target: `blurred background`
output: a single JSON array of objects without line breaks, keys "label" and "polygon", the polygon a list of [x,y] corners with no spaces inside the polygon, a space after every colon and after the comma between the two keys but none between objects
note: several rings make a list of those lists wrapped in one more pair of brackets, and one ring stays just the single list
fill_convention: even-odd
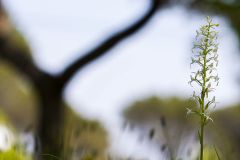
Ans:
[{"label": "blurred background", "polygon": [[240,0],[100,0],[79,1],[75,0],[44,0],[40,1],[26,0],[1,0],[0,5],[0,153],[4,160],[11,159],[67,159],[77,160],[82,159],[129,159],[170,160],[174,159],[195,160],[198,154],[198,142],[196,136],[198,125],[196,117],[186,117],[186,107],[197,105],[189,99],[192,94],[192,89],[189,85],[191,51],[196,31],[205,20],[205,16],[210,15],[216,23],[220,23],[219,36],[219,70],[220,83],[215,93],[218,103],[212,114],[214,122],[208,125],[206,143],[210,146],[205,149],[206,159],[212,160],[217,159],[214,149],[216,147],[222,159],[231,160],[240,160],[240,113],[239,94],[240,58],[239,49],[240,27]]}]

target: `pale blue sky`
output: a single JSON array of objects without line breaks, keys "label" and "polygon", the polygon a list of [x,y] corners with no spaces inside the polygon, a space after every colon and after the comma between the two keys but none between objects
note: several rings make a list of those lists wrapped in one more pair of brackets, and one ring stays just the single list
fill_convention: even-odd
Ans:
[{"label": "pale blue sky", "polygon": [[[176,95],[183,97],[189,97],[192,92],[192,88],[188,85],[190,69],[189,66],[191,51],[192,41],[195,35],[195,31],[203,21],[205,15],[199,15],[187,12],[183,7],[174,7],[159,12],[151,22],[142,30],[136,35],[121,44],[117,47],[107,56],[88,67],[75,77],[67,89],[66,94],[66,98],[76,111],[87,117],[101,120],[110,131],[111,139],[113,139],[112,150],[120,151],[125,153],[132,154],[136,153],[147,156],[143,151],[147,147],[139,145],[138,149],[132,145],[126,145],[127,142],[134,141],[130,144],[136,143],[133,137],[127,138],[131,135],[120,134],[119,125],[120,119],[119,112],[127,105],[137,99],[151,95],[168,96]],[[37,64],[43,69],[52,73],[56,73],[60,71],[75,58],[87,50],[118,29],[130,24],[146,10],[147,0],[90,0],[86,1],[72,0],[43,0],[39,1],[33,0],[4,0],[5,4],[8,8],[14,22],[26,36],[32,47]],[[235,103],[238,99],[239,95],[238,86],[236,81],[240,58],[238,54],[237,40],[233,32],[229,28],[229,24],[222,18],[214,17],[214,21],[221,23],[220,42],[220,59],[219,74],[221,79],[219,87],[216,92],[220,106],[227,104]]]}]

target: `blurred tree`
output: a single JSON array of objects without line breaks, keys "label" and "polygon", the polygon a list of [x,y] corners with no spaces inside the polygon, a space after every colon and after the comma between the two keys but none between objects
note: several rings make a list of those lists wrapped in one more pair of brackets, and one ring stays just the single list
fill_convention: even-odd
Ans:
[{"label": "blurred tree", "polygon": [[[193,101],[181,99],[176,97],[166,98],[168,99],[163,99],[155,97],[151,97],[144,100],[138,101],[131,105],[122,113],[125,118],[125,126],[131,126],[130,129],[139,129],[142,135],[141,138],[146,140],[147,139],[155,145],[160,148],[159,152],[165,152],[174,158],[174,157],[179,156],[189,155],[190,151],[192,154],[195,148],[191,148],[183,149],[188,146],[188,139],[191,139],[191,135],[196,132],[197,126],[197,117],[193,116],[186,116],[186,107],[196,105]],[[218,149],[223,159],[239,160],[240,156],[239,152],[240,146],[240,130],[238,126],[240,125],[240,105],[238,104],[234,106],[229,106],[224,109],[213,112],[212,117],[215,122],[208,124],[207,141],[210,146],[215,145]],[[177,155],[179,150],[181,150],[181,155]],[[198,145],[198,143],[195,139],[196,144]],[[194,140],[191,142],[194,143]]]},{"label": "blurred tree", "polygon": [[193,132],[197,127],[195,125],[197,121],[196,117],[192,117],[190,121],[186,116],[186,107],[193,106],[197,105],[192,101],[188,100],[184,100],[174,97],[166,99],[162,99],[155,97],[151,97],[144,100],[138,101],[133,104],[126,109],[123,114],[125,118],[127,126],[135,126],[133,127],[128,127],[131,129],[140,129],[142,137],[141,141],[144,139],[154,143],[152,143],[155,147],[159,148],[159,152],[166,153],[170,159],[175,159],[184,139],[187,138],[184,136],[191,136]]},{"label": "blurred tree", "polygon": [[[41,142],[41,152],[37,157],[40,159],[47,159],[40,157],[41,153],[46,153],[54,155],[58,157],[62,157],[64,145],[64,125],[65,115],[64,111],[66,107],[63,98],[63,92],[70,79],[75,75],[75,73],[81,70],[90,63],[103,56],[111,49],[123,40],[129,37],[135,33],[145,25],[157,11],[159,7],[163,5],[164,0],[151,0],[150,7],[148,11],[137,21],[129,27],[118,32],[108,38],[99,45],[88,52],[71,64],[61,73],[57,75],[52,75],[41,70],[36,66],[31,56],[31,53],[23,39],[19,34],[11,23],[4,9],[2,2],[0,1],[0,59],[9,66],[13,67],[23,74],[23,79],[28,81],[33,87],[36,93],[33,95],[29,95],[31,98],[36,97],[36,102],[38,105],[37,132]],[[19,105],[19,110],[23,111]],[[28,103],[35,103],[35,102],[25,102]],[[26,105],[31,106],[31,104]]]},{"label": "blurred tree", "polygon": [[[228,154],[223,154],[225,160],[226,159],[234,159],[238,160],[240,157],[240,152],[239,154],[240,146],[240,128],[239,130],[240,122],[240,104],[235,104],[237,105],[227,106],[226,108],[219,110],[213,113],[214,124],[209,127],[213,127],[213,131],[214,129],[218,134],[211,135],[215,142],[217,142],[218,146],[220,146],[222,150],[228,150]],[[227,145],[226,141],[223,140],[227,139],[231,145]],[[225,139],[221,139],[224,135]],[[234,155],[233,157],[231,156]]]}]

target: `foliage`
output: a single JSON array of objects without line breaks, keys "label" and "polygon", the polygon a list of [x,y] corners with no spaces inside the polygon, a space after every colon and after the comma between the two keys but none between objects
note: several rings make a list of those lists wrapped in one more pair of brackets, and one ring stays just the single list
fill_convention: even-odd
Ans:
[{"label": "foliage", "polygon": [[[23,75],[16,71],[17,70],[7,63],[3,62],[5,61],[0,61],[0,103],[1,109],[4,113],[8,115],[9,119],[14,126],[19,129],[25,129],[23,128],[30,126],[28,125],[34,126],[36,122],[36,109],[37,97],[34,89],[29,81]],[[25,115],[27,114],[28,116]]]},{"label": "foliage", "polygon": [[171,120],[178,119],[178,122],[187,123],[186,115],[185,111],[185,107],[190,105],[192,106],[196,106],[195,102],[191,100],[187,100],[176,97],[165,98],[153,97],[148,97],[150,98],[143,99],[135,102],[128,107],[123,111],[123,116],[124,116],[126,120],[133,122],[139,123],[148,121],[152,121],[159,120],[159,118],[164,117],[168,120],[167,121]]},{"label": "foliage", "polygon": [[5,152],[0,152],[0,160],[31,160],[31,157],[30,157],[23,153],[25,152],[14,149],[12,149]]},{"label": "foliage", "polygon": [[70,107],[65,107],[66,109],[65,111],[66,117],[64,133],[65,131],[65,143],[66,145],[64,151],[64,156],[63,154],[64,159],[73,159],[77,157],[83,159],[89,159],[91,158],[95,160],[103,160],[105,157],[105,148],[106,150],[108,144],[107,139],[107,135],[105,130],[102,126],[98,121],[91,120],[87,120],[78,115],[72,110],[71,111]]},{"label": "foliage", "polygon": [[6,117],[4,113],[0,110],[0,124],[5,123],[3,124],[8,123],[7,117]]}]

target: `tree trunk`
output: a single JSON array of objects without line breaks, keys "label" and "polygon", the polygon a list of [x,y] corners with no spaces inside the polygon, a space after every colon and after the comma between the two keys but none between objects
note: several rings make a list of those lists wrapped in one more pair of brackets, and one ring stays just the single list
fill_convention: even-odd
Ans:
[{"label": "tree trunk", "polygon": [[48,79],[43,80],[41,84],[38,88],[39,92],[39,120],[38,129],[37,131],[38,135],[37,135],[40,141],[40,149],[38,153],[37,154],[37,158],[35,159],[42,160],[54,159],[52,158],[55,157],[59,159],[62,157],[63,150],[64,128],[64,107],[62,99],[62,91],[60,86],[59,88],[58,81],[52,77],[48,77]]}]

